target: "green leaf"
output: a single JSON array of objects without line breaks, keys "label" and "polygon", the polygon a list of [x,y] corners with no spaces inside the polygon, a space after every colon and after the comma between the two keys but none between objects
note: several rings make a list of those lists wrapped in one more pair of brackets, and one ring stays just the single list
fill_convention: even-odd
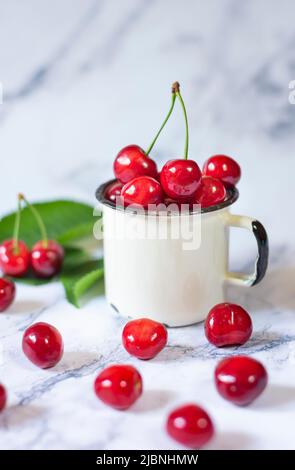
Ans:
[{"label": "green leaf", "polygon": [[[96,220],[93,214],[93,208],[89,205],[83,203],[66,200],[57,200],[48,202],[34,203],[44,222],[48,233],[48,238],[56,240],[64,245],[65,253],[64,265],[61,274],[57,277],[47,280],[39,279],[30,274],[23,278],[18,278],[14,281],[35,285],[41,285],[55,280],[60,279],[64,286],[67,299],[74,305],[79,307],[80,298],[101,279],[103,279],[103,263],[102,259],[94,259],[86,250],[72,246],[68,244],[81,238],[93,236],[93,227]],[[20,238],[30,247],[40,239],[40,234],[34,218],[29,209],[25,207],[21,212]],[[15,213],[11,213],[4,217],[0,221],[0,243],[4,240],[12,237],[15,218]]]},{"label": "green leaf", "polygon": [[68,265],[63,271],[61,275],[61,282],[63,283],[68,301],[77,307],[81,307],[79,301],[83,294],[89,289],[97,283],[101,279],[103,278],[103,260],[101,259],[99,260],[90,260],[82,262],[76,266],[72,265],[73,266]]},{"label": "green leaf", "polygon": [[[63,244],[67,244],[82,237],[92,236],[95,219],[93,215],[93,207],[84,203],[67,200],[56,200],[47,202],[35,203],[34,205],[39,212],[44,222],[50,239],[54,239]],[[25,207],[22,211],[21,216],[20,235],[20,239],[24,240],[30,247],[40,239],[40,234],[35,221],[29,209]],[[4,240],[12,237],[15,217],[15,213],[11,213],[3,217],[0,221],[0,243]]]}]

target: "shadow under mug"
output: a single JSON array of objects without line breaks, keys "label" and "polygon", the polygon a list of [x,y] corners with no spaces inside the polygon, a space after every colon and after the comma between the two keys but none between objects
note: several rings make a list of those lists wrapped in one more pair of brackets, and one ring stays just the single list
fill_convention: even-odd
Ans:
[{"label": "shadow under mug", "polygon": [[[119,207],[105,198],[105,190],[113,180],[101,185],[96,192],[97,199],[102,206],[103,216],[104,257],[106,297],[110,305],[123,316],[134,318],[148,317],[169,326],[183,326],[199,322],[205,319],[209,311],[214,305],[225,301],[224,294],[225,283],[247,286],[252,286],[261,281],[265,274],[268,262],[268,241],[266,232],[262,224],[254,218],[231,214],[228,209],[238,198],[239,194],[236,188],[228,189],[228,198],[220,204],[202,209],[199,213],[189,215],[196,224],[200,237],[200,243],[189,249],[184,249],[186,240],[181,235],[175,239],[167,239],[159,237],[142,236],[142,227],[150,229],[148,233],[153,233],[153,225],[157,223],[157,214],[144,213],[140,214]],[[253,274],[248,274],[228,272],[229,227],[238,227],[246,229],[253,233],[257,242],[258,253]],[[176,217],[188,217],[188,215],[178,214],[167,218],[173,226]],[[141,235],[130,237],[130,227]]]}]

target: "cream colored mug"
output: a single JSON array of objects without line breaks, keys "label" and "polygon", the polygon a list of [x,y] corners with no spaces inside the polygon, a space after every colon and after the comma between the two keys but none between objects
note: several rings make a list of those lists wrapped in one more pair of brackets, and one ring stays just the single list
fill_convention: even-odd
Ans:
[{"label": "cream colored mug", "polygon": [[[236,188],[228,190],[228,196],[225,201],[217,205],[202,209],[201,212],[190,214],[193,229],[198,231],[195,245],[191,244],[181,234],[173,239],[155,235],[160,215],[153,213],[138,214],[133,211],[119,207],[104,197],[105,189],[114,181],[109,181],[98,188],[96,196],[102,206],[103,216],[104,258],[106,296],[110,305],[123,316],[133,318],[148,317],[169,326],[182,326],[199,322],[205,319],[209,311],[214,305],[225,301],[224,288],[226,283],[250,287],[261,281],[265,274],[268,262],[268,243],[266,231],[260,222],[254,218],[230,214],[229,209],[239,196]],[[253,232],[257,242],[258,252],[253,274],[247,274],[228,272],[229,227],[239,227]],[[166,214],[169,232],[175,223],[188,215],[180,214],[176,216]]]}]

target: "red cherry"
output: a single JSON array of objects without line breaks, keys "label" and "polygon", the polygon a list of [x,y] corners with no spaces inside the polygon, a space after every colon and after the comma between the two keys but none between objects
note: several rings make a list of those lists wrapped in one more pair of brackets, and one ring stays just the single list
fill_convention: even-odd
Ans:
[{"label": "red cherry", "polygon": [[121,194],[124,200],[124,205],[127,206],[131,204],[142,206],[143,208],[147,208],[149,204],[154,204],[156,205],[162,202],[163,198],[163,194],[162,189],[160,183],[153,178],[145,176],[134,178],[134,179],[124,185],[122,189]]},{"label": "red cherry", "polygon": [[5,387],[0,383],[0,412],[4,409],[7,401],[7,395]]},{"label": "red cherry", "polygon": [[123,184],[119,181],[115,181],[106,188],[105,194],[105,198],[111,201],[112,202],[116,203],[118,197],[119,198],[120,198],[122,187],[123,189]]},{"label": "red cherry", "polygon": [[132,365],[114,365],[108,367],[101,372],[96,379],[94,385],[95,392],[98,398],[102,400],[106,404],[112,407],[120,410],[124,410],[130,407],[142,394],[142,378],[138,371]]},{"label": "red cherry", "polygon": [[167,207],[168,206],[172,204],[175,204],[179,209],[181,206],[181,202],[171,198],[167,197],[165,197],[164,199],[164,203]]},{"label": "red cherry", "polygon": [[130,145],[123,148],[118,154],[115,159],[114,164],[114,173],[116,178],[125,184],[135,178],[141,176],[149,176],[153,178],[157,179],[158,174],[157,167],[156,163],[144,152],[144,150],[137,145]]},{"label": "red cherry", "polygon": [[173,160],[169,160],[163,167],[160,176],[160,181],[163,189],[167,196],[179,200],[186,199],[194,195],[201,182],[201,172],[196,162],[192,160],[182,159],[175,159]]},{"label": "red cherry", "polygon": [[167,329],[160,323],[147,318],[143,318],[141,319],[133,320],[127,323],[124,328],[122,334],[122,338],[123,344],[128,353],[140,359],[148,360],[154,357],[167,345]]},{"label": "red cherry", "polygon": [[193,202],[196,203],[201,204],[201,207],[208,207],[219,203],[225,200],[226,196],[226,190],[222,182],[216,178],[208,177],[202,177],[201,184],[197,190],[193,198]]},{"label": "red cherry", "polygon": [[210,311],[205,321],[204,328],[205,326],[205,333],[208,341],[218,347],[233,345],[242,345],[249,339],[252,333],[252,323],[251,318],[247,312],[239,305],[228,303],[222,303],[213,307]]},{"label": "red cherry", "polygon": [[56,242],[48,239],[48,242],[42,241],[37,242],[33,247],[31,253],[31,262],[32,268],[36,276],[40,278],[50,278],[54,276],[59,273],[62,267],[64,256],[64,251],[62,247]]},{"label": "red cherry", "polygon": [[220,179],[224,184],[232,186],[236,185],[240,179],[241,175],[241,169],[238,163],[233,159],[225,155],[214,155],[207,160],[204,165],[203,170],[203,174],[206,176],[211,176],[215,178]]},{"label": "red cherry", "polygon": [[2,312],[6,310],[12,303],[15,297],[15,286],[14,282],[4,278],[0,278],[0,312]]},{"label": "red cherry", "polygon": [[192,404],[188,404],[174,410],[168,417],[166,427],[168,434],[174,439],[185,446],[194,449],[198,449],[207,443],[212,437],[214,433],[214,426],[208,414],[199,406]]},{"label": "red cherry", "polygon": [[55,366],[60,360],[63,354],[63,340],[61,335],[55,327],[45,322],[40,322],[32,325],[26,330],[23,336],[22,345],[23,351],[29,360],[37,366],[44,369]]},{"label": "red cherry", "polygon": [[21,277],[25,275],[28,271],[30,266],[30,252],[27,246],[23,241],[19,240],[17,244],[17,250],[14,245],[14,240],[5,240],[0,246],[0,267],[4,274],[15,277]]},{"label": "red cherry", "polygon": [[215,382],[217,389],[221,396],[237,405],[243,406],[249,404],[261,394],[265,388],[267,383],[267,372],[263,365],[258,361],[250,357],[244,356],[234,356],[223,360],[218,364],[215,370]]}]

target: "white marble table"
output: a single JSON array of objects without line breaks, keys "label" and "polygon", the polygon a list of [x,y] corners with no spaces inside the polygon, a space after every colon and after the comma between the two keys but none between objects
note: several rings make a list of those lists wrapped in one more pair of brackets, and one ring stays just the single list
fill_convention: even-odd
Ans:
[{"label": "white marble table", "polygon": [[[110,176],[112,161],[119,148],[133,141],[146,147],[168,107],[170,83],[177,78],[181,83],[190,118],[191,138],[190,155],[201,163],[211,154],[222,152],[235,156],[243,167],[243,178],[239,187],[241,195],[233,210],[259,218],[269,231],[271,254],[268,274],[260,286],[247,290],[231,289],[227,298],[240,303],[251,312],[255,332],[248,344],[233,351],[249,354],[263,361],[269,372],[270,381],[267,390],[250,408],[235,408],[217,395],[211,378],[218,358],[231,354],[232,350],[217,350],[205,341],[202,325],[169,330],[169,346],[152,362],[139,362],[130,358],[119,343],[123,320],[113,315],[103,297],[91,300],[80,311],[66,303],[61,285],[55,284],[39,287],[18,286],[17,300],[8,311],[0,315],[0,379],[9,390],[9,407],[0,417],[0,449],[11,449],[175,449],[179,447],[167,437],[163,428],[167,412],[176,405],[188,401],[195,401],[205,407],[213,417],[218,432],[208,449],[294,449],[295,387],[295,249],[294,234],[295,162],[294,151],[295,107],[288,102],[288,84],[295,76],[294,47],[295,41],[293,20],[295,9],[293,1],[184,1],[128,0],[124,2],[84,0],[53,0],[49,2],[0,0],[0,78],[5,98],[0,108],[1,214],[14,207],[16,193],[21,190],[34,200],[68,196],[94,203],[93,194],[98,184]],[[135,363],[144,376],[145,394],[130,411],[123,413],[111,410],[97,400],[92,390],[94,377],[109,362]],[[36,320],[48,321],[59,328],[65,340],[65,355],[60,364],[51,370],[38,370],[25,359],[21,352],[21,339],[24,329]],[[175,115],[153,155],[159,161],[179,155],[183,148],[184,130],[179,110]],[[254,241],[247,235],[233,232],[232,266],[246,269],[255,253]]]}]

